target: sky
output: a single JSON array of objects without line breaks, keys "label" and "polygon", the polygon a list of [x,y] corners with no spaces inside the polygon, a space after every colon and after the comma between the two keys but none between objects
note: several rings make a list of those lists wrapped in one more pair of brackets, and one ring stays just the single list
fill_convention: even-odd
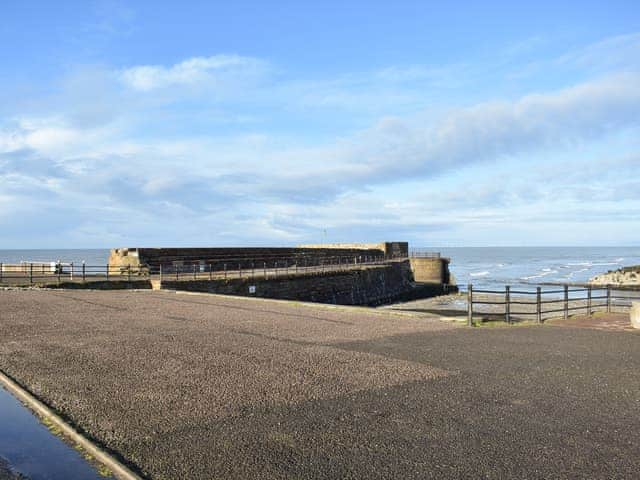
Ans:
[{"label": "sky", "polygon": [[120,246],[281,246],[312,242],[409,241],[412,246],[449,246],[640,245],[640,5],[638,1],[563,2],[291,1],[221,2],[110,1],[49,2],[0,0],[0,248],[104,248]]}]

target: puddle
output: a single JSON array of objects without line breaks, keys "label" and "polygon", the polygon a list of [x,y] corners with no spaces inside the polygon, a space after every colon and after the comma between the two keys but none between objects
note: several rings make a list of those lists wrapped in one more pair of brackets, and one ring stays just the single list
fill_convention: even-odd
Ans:
[{"label": "puddle", "polygon": [[0,385],[0,480],[102,480],[115,478],[101,466],[92,464],[84,458],[83,454],[55,435],[27,408]]}]

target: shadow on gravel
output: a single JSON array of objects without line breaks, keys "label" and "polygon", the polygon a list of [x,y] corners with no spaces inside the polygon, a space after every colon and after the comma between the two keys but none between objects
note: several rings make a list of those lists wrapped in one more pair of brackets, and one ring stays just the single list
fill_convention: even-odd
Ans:
[{"label": "shadow on gravel", "polygon": [[639,468],[640,422],[637,409],[640,402],[640,349],[637,337],[622,334],[535,327],[525,327],[509,330],[466,330],[393,336],[372,341],[339,344],[339,348],[427,364],[458,372],[443,378],[414,382],[323,400],[312,400],[290,406],[245,406],[240,415],[217,422],[189,426],[179,433],[194,445],[185,461],[194,466],[206,452],[219,460],[192,477],[204,479],[208,475],[226,478],[584,478],[635,478]]}]

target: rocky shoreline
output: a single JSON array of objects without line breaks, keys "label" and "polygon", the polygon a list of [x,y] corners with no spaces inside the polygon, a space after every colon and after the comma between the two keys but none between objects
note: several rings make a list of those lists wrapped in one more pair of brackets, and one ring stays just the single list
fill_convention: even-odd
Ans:
[{"label": "rocky shoreline", "polygon": [[593,277],[589,280],[589,284],[598,286],[607,285],[629,287],[640,287],[640,265],[625,267]]}]

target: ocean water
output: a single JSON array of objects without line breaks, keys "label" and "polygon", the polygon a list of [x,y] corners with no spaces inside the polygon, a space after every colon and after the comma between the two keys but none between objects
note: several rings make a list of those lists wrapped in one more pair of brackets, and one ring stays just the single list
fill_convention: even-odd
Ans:
[{"label": "ocean water", "polygon": [[640,247],[466,247],[446,248],[426,249],[440,252],[444,256],[451,258],[450,269],[460,286],[471,284],[478,289],[501,289],[506,285],[524,287],[546,283],[577,283],[584,282],[596,275],[625,266],[640,265]]},{"label": "ocean water", "polygon": [[[417,247],[418,250],[438,251],[444,256],[451,258],[450,268],[456,279],[458,285],[464,286],[470,283],[476,288],[485,289],[502,288],[506,285],[524,286],[550,282],[583,282],[596,275],[628,265],[640,265],[640,247],[439,247]],[[109,249],[70,249],[68,250],[0,250],[0,262],[13,263],[24,261],[43,262],[55,261],[80,263],[84,260],[87,265],[106,265],[109,254]]]}]

